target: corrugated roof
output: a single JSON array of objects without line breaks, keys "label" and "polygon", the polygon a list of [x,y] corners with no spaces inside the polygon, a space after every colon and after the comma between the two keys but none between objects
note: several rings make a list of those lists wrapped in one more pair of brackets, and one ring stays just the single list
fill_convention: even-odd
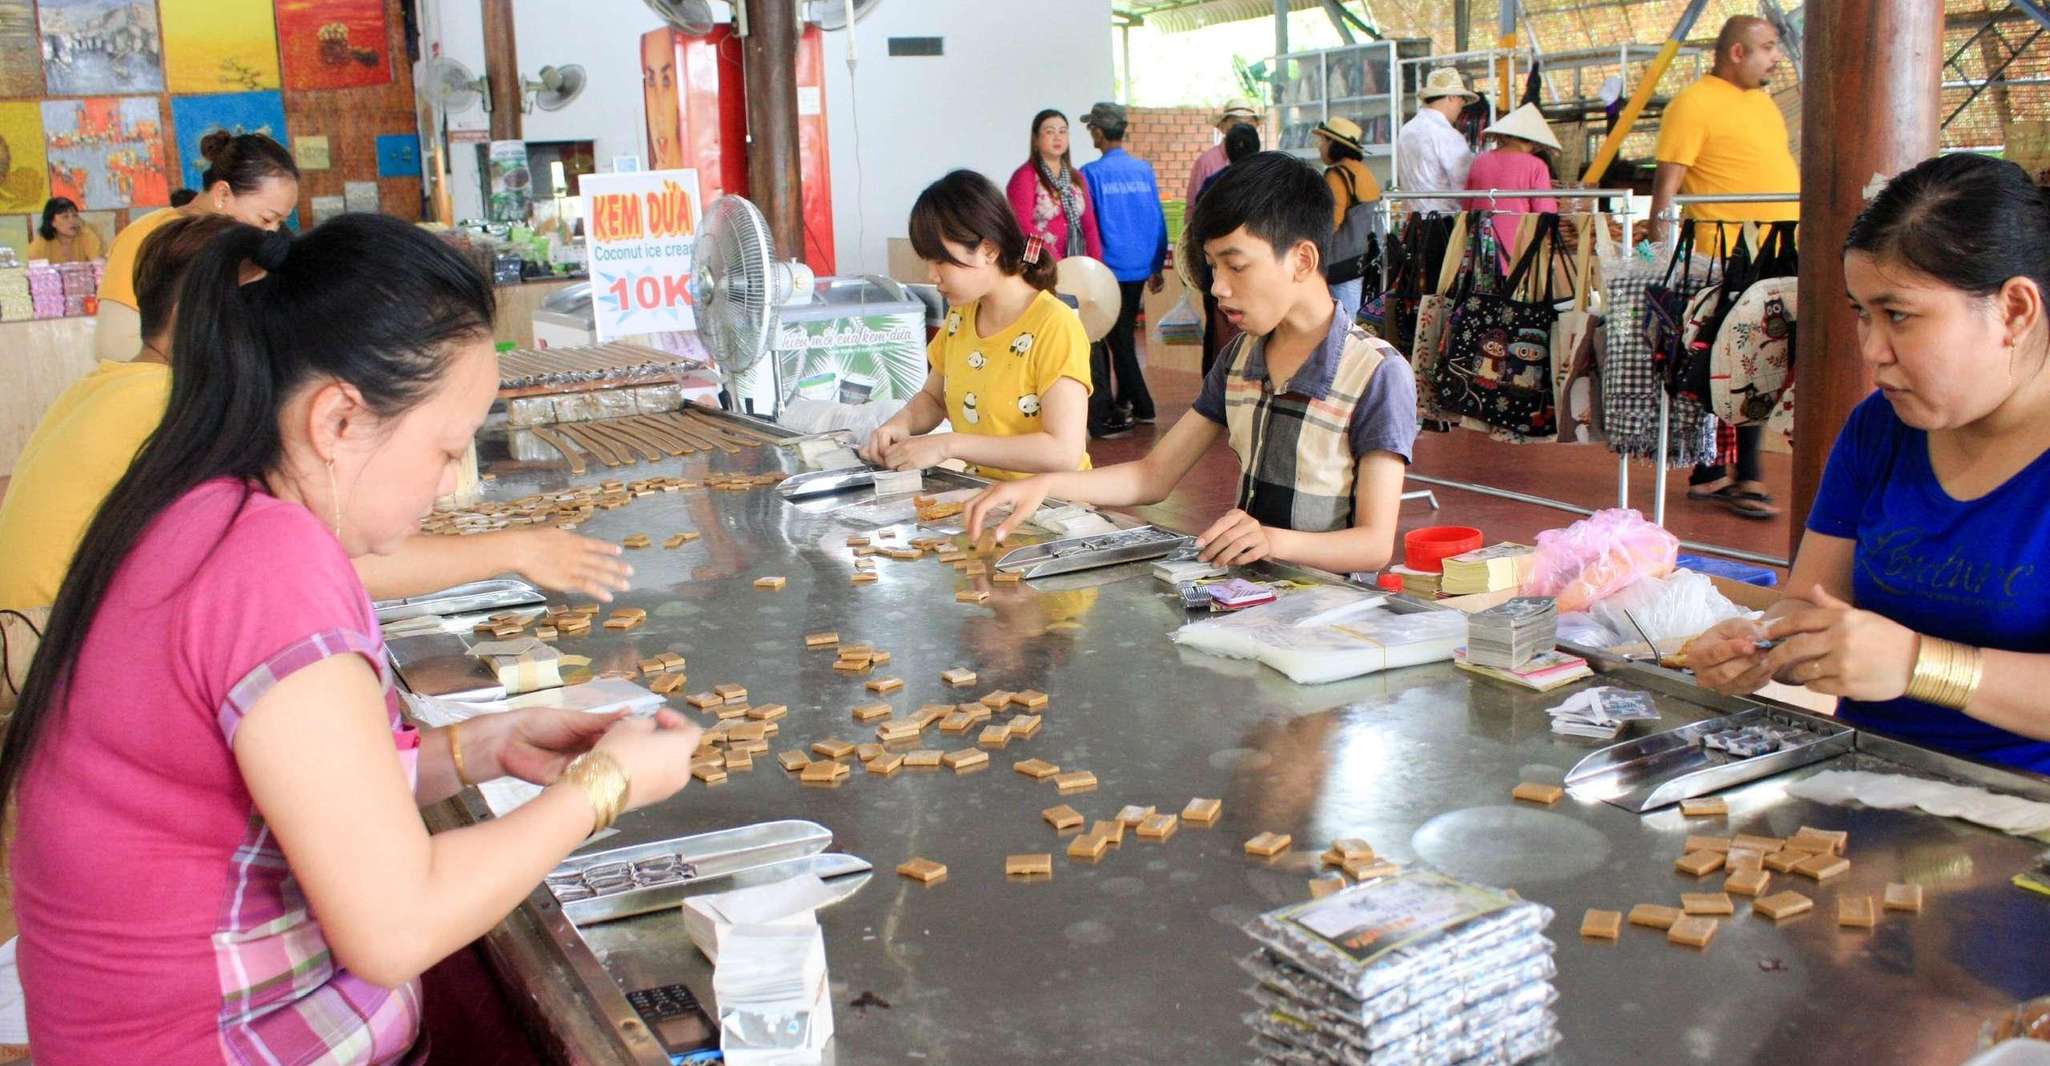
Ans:
[{"label": "corrugated roof", "polygon": [[[1141,20],[1149,27],[1167,33],[1187,32],[1218,24],[1274,17],[1274,0],[1114,0],[1113,9],[1116,14]],[[1307,10],[1321,8],[1321,0],[1290,0],[1291,10]]]}]

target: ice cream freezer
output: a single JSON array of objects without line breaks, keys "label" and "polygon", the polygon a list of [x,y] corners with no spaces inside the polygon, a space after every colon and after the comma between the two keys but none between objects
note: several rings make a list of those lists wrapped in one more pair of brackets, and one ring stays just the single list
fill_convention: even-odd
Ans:
[{"label": "ice cream freezer", "polygon": [[[1972,1055],[1982,1017],[2050,990],[2050,901],[2010,885],[2043,844],[1914,811],[1828,805],[1789,795],[1788,784],[1825,770],[1858,768],[1962,781],[2041,801],[2050,795],[2043,778],[1985,767],[1860,732],[1840,755],[1724,791],[1726,816],[1688,819],[1674,806],[1641,813],[1576,792],[1550,807],[1512,801],[1520,782],[1556,782],[1601,743],[1553,734],[1544,712],[1574,690],[1538,694],[1440,664],[1304,687],[1261,665],[1177,649],[1169,635],[1191,617],[1145,562],[1012,584],[927,561],[878,560],[874,583],[857,583],[849,537],[875,531],[846,520],[864,500],[790,502],[766,490],[658,492],[592,515],[579,531],[604,539],[701,533],[677,548],[630,551],[635,586],[614,605],[646,609],[644,625],[560,641],[599,673],[671,651],[687,656],[690,692],[736,682],[757,702],[787,705],[773,751],[872,738],[850,709],[883,699],[903,718],[921,705],[1029,689],[1048,695],[1041,731],[993,751],[980,771],[853,772],[833,785],[806,785],[771,759],[622,818],[606,849],[784,818],[817,824],[876,870],[873,882],[822,912],[835,1032],[827,1061],[1205,1063],[1250,1060],[1244,922],[1305,898],[1332,840],[1359,837],[1388,860],[1512,890],[1553,910],[1561,1063],[1956,1063]],[[577,929],[543,886],[486,938],[499,972],[563,1061],[666,1062],[628,995],[681,986],[707,1000],[712,976],[674,908]],[[1740,896],[1708,949],[1676,946],[1658,931],[1626,926],[1616,941],[1581,937],[1582,916],[1722,888],[1674,869],[1689,837],[1792,837],[1802,828],[1848,831],[1850,871],[1823,884],[1777,872],[1774,886],[1815,897],[1812,913],[1775,922]],[[1094,863],[1066,857],[1067,838],[1041,812],[1064,804],[1097,821],[1135,804],[1178,812],[1194,797],[1221,799],[1221,818],[1155,842],[1131,834]],[[1648,692],[1671,729],[1757,706],[1714,696],[1657,667],[1607,662],[1595,682]],[[789,471],[792,450],[764,446],[591,472],[588,479]],[[1834,900],[1919,884],[1927,902],[1920,914],[1886,913],[1874,929],[1839,926]],[[804,638],[821,630],[892,653],[886,667],[851,675]],[[489,488],[496,498],[559,491],[574,483],[560,468],[505,469]],[[1095,788],[1066,795],[1012,766],[1031,758],[1095,774]],[[443,826],[489,816],[474,789],[429,812]],[[1006,877],[1007,855],[1052,853],[1051,877]],[[947,879],[927,885],[892,872],[913,858],[945,864]],[[1287,833],[1294,844],[1271,858],[1248,855],[1249,838]],[[978,675],[973,687],[950,688],[940,675],[961,668]],[[923,740],[928,747],[975,748],[971,734]],[[879,698],[864,682],[899,677],[903,691]],[[890,375],[869,365],[838,369],[847,381]]]}]

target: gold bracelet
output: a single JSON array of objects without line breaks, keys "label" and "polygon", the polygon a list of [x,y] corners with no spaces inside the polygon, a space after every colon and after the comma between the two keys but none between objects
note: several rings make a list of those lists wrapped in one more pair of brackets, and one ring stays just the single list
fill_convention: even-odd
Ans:
[{"label": "gold bracelet", "polygon": [[587,751],[571,762],[563,772],[559,780],[583,790],[593,809],[594,821],[593,832],[608,828],[625,808],[629,789],[629,778],[623,767],[609,755],[595,751]]},{"label": "gold bracelet", "polygon": [[462,787],[473,787],[479,783],[469,776],[465,768],[460,745],[459,733],[461,722],[456,722],[448,728],[449,750],[456,777]]},{"label": "gold bracelet", "polygon": [[1983,682],[1984,654],[1982,649],[1926,636],[1921,641],[1913,672],[1905,693],[1908,698],[1959,711],[1965,710]]}]

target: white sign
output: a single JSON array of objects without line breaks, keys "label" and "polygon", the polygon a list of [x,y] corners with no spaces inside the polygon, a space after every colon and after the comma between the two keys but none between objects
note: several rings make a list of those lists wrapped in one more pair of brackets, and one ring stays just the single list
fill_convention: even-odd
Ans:
[{"label": "white sign", "polygon": [[600,342],[632,334],[692,330],[695,324],[688,289],[694,243],[701,215],[699,176],[695,169],[585,175],[580,179],[596,335]]}]

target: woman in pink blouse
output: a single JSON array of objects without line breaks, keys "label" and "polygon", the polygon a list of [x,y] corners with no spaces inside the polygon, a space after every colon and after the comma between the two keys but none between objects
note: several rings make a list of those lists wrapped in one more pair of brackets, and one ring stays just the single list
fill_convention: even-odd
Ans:
[{"label": "woman in pink blouse", "polygon": [[[1561,148],[1535,104],[1525,104],[1485,129],[1483,135],[1493,140],[1493,147],[1474,158],[1465,186],[1469,190],[1537,190],[1553,188],[1550,167],[1536,151],[1541,146],[1556,152]],[[1463,204],[1468,210],[1493,212],[1493,226],[1503,263],[1512,262],[1517,250],[1513,244],[1522,215],[1527,212],[1556,213],[1558,200],[1548,197],[1467,198]]]},{"label": "woman in pink blouse", "polygon": [[1101,259],[1102,253],[1096,222],[1088,200],[1086,184],[1070,161],[1068,122],[1062,112],[1050,109],[1039,112],[1033,120],[1030,158],[1012,174],[1006,193],[1026,238],[1038,237],[1056,260],[1075,254]]}]

